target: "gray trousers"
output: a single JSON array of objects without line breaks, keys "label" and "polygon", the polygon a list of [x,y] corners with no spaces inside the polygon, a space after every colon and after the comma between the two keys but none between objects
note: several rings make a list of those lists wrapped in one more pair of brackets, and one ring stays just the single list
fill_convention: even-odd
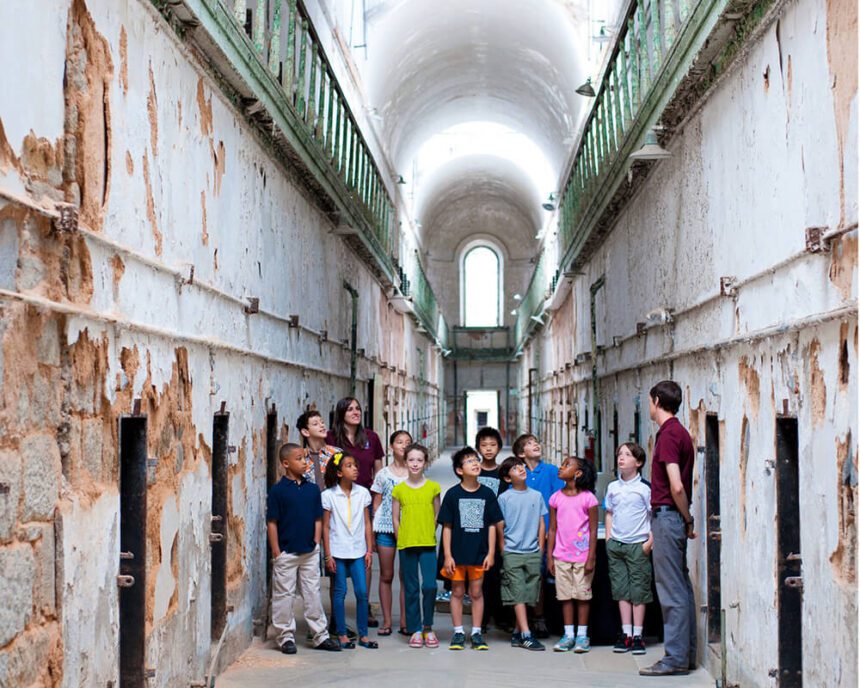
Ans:
[{"label": "gray trousers", "polygon": [[662,661],[666,664],[676,668],[685,668],[696,663],[696,625],[697,619],[694,596],[686,560],[687,544],[685,524],[679,512],[660,512],[652,519],[651,526],[653,537],[653,564],[656,586],[664,622],[664,644],[665,656]]},{"label": "gray trousers", "polygon": [[280,647],[286,640],[295,641],[296,622],[293,609],[296,595],[300,595],[304,603],[305,619],[314,637],[313,641],[314,647],[329,637],[327,619],[322,607],[320,596],[320,565],[319,544],[312,552],[301,554],[282,552],[273,562],[272,624],[277,632],[277,642]]}]

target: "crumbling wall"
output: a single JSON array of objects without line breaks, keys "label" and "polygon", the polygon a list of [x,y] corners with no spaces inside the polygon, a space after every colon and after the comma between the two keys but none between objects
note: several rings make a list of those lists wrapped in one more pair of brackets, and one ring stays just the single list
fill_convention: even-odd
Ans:
[{"label": "crumbling wall", "polygon": [[[856,48],[857,7],[817,0],[791,3],[669,143],[672,158],[656,163],[642,189],[617,218],[611,234],[574,280],[571,299],[556,312],[548,329],[530,343],[520,363],[521,413],[525,408],[527,369],[539,367],[542,392],[538,414],[547,419],[571,386],[578,418],[577,444],[585,454],[596,431],[590,355],[577,364],[572,354],[591,353],[590,286],[605,278],[596,355],[603,467],[609,473],[616,443],[637,435],[651,457],[656,426],[648,419],[648,389],[662,378],[676,379],[685,393],[680,416],[699,448],[694,479],[694,509],[700,538],[690,544],[689,562],[699,605],[707,602],[704,447],[706,413],[718,414],[721,441],[722,606],[726,609],[728,682],[744,686],[775,686],[778,663],[777,570],[776,418],[787,415],[798,419],[803,607],[803,680],[806,685],[854,685],[857,681],[856,497],[857,437],[857,87],[856,64],[844,57]],[[700,659],[718,676],[720,647],[705,645],[707,613],[699,613]],[[819,228],[832,239],[824,252],[806,249],[806,228]],[[669,310],[670,323],[648,322],[647,314]],[[720,278],[733,278],[735,287],[721,296]],[[565,342],[564,323],[574,321],[571,342]],[[618,434],[613,436],[613,411],[618,413]],[[598,485],[602,488],[611,477],[605,472]],[[560,372],[573,363],[569,378]]]},{"label": "crumbling wall", "polygon": [[[0,8],[0,51],[6,64],[29,64],[28,70],[8,70],[0,116],[0,582],[0,686],[117,685],[119,624],[117,577],[120,559],[119,420],[137,410],[147,418],[146,666],[156,671],[149,685],[172,686],[203,680],[210,658],[212,416],[224,405],[229,412],[227,574],[228,629],[220,666],[238,656],[265,610],[266,414],[276,409],[281,439],[286,439],[297,415],[310,404],[326,411],[349,392],[351,300],[342,283],[346,278],[358,291],[358,396],[366,404],[366,379],[383,378],[386,397],[438,412],[439,368],[435,353],[410,322],[391,310],[377,281],[334,234],[316,199],[300,189],[147,0],[48,0]],[[60,201],[78,207],[78,229],[55,222]],[[248,312],[249,297],[259,298],[259,313]]]}]

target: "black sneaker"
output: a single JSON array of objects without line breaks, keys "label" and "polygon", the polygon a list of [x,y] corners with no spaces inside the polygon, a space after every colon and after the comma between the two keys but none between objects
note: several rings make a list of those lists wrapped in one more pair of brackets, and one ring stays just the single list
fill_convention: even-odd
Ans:
[{"label": "black sneaker", "polygon": [[546,639],[550,637],[549,631],[543,618],[536,618],[531,626],[532,630],[532,637],[539,639]]},{"label": "black sneaker", "polygon": [[280,650],[283,654],[292,655],[297,653],[297,648],[295,642],[292,640],[287,640],[280,646]]},{"label": "black sneaker", "polygon": [[618,634],[617,639],[613,648],[613,653],[625,653],[630,651],[632,646],[632,641],[631,637],[622,632]]},{"label": "black sneaker", "polygon": [[529,636],[522,639],[519,647],[532,651],[545,651],[545,646],[539,641],[532,636]]},{"label": "black sneaker", "polygon": [[519,632],[514,632],[511,636],[511,647],[521,647],[523,642],[522,634]]},{"label": "black sneaker", "polygon": [[454,632],[449,644],[449,650],[460,651],[464,649],[465,643],[465,635],[461,632]]},{"label": "black sneaker", "polygon": [[339,642],[330,636],[313,648],[317,650],[336,652],[341,652],[341,647]]},{"label": "black sneaker", "polygon": [[637,655],[642,655],[646,653],[646,650],[644,642],[641,636],[634,636],[631,643],[632,649],[632,654]]},{"label": "black sneaker", "polygon": [[489,645],[485,642],[481,633],[472,633],[470,636],[470,642],[472,650],[485,651],[489,649]]}]

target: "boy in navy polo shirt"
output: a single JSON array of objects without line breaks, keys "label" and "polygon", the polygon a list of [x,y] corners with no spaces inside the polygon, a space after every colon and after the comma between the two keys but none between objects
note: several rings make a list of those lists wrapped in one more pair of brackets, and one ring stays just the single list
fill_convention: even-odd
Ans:
[{"label": "boy in navy polo shirt", "polygon": [[[527,433],[519,436],[515,441],[512,447],[514,455],[526,464],[526,486],[541,493],[548,511],[544,516],[545,531],[549,530],[549,500],[553,493],[565,487],[565,482],[558,477],[558,466],[542,462],[541,446],[536,436]],[[534,609],[534,617],[532,625],[532,632],[534,637],[543,639],[549,637],[543,614],[546,579],[546,565],[545,558],[546,554],[544,549],[544,560],[542,566],[542,579],[539,600]]]},{"label": "boy in navy polo shirt", "polygon": [[340,652],[340,645],[329,636],[326,617],[320,599],[319,545],[322,528],[322,511],[321,494],[317,485],[303,477],[308,467],[305,451],[297,444],[284,444],[279,451],[279,458],[285,471],[284,477],[270,489],[267,502],[267,531],[270,547],[274,557],[273,573],[272,622],[277,631],[277,643],[284,654],[296,654],[294,604],[297,589],[301,590],[304,603],[305,617],[313,636],[314,649]]}]

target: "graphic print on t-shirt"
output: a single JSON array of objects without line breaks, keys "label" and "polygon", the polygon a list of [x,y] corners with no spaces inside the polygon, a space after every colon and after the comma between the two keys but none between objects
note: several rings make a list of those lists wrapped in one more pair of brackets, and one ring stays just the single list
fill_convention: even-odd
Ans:
[{"label": "graphic print on t-shirt", "polygon": [[478,482],[483,485],[489,488],[497,495],[499,491],[500,481],[497,477],[493,477],[489,475],[482,475],[478,477]]},{"label": "graphic print on t-shirt", "polygon": [[485,500],[481,499],[460,499],[459,504],[460,524],[462,529],[467,532],[479,532],[484,526],[484,512]]}]

